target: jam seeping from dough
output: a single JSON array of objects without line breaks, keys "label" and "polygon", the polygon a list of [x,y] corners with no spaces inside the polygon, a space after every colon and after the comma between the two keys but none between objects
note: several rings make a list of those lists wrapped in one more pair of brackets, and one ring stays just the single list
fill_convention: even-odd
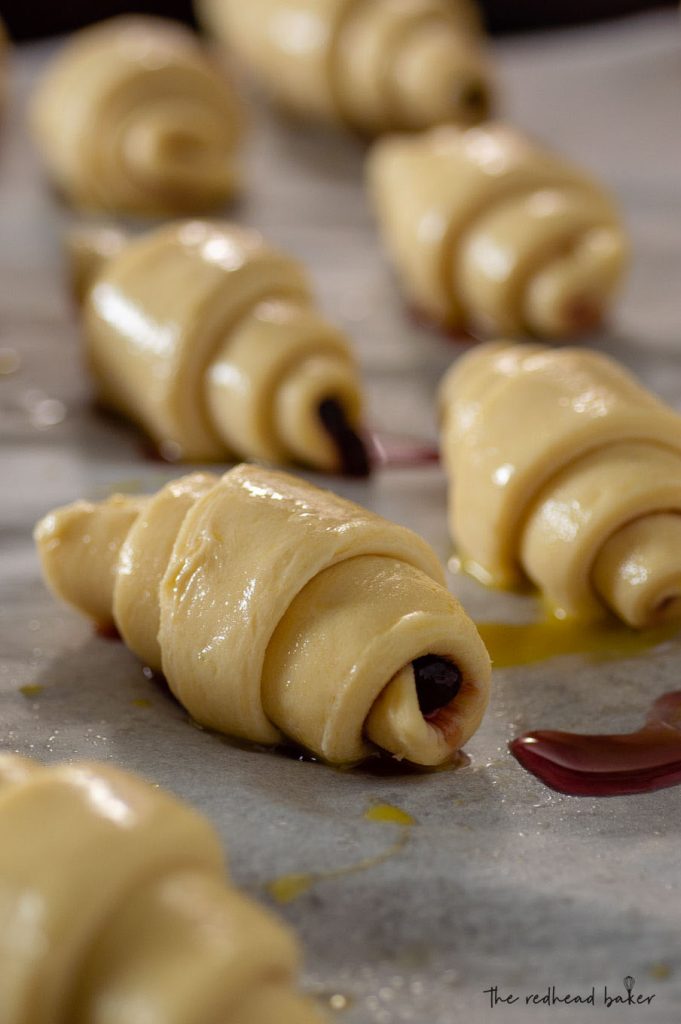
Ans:
[{"label": "jam seeping from dough", "polygon": [[407,468],[439,463],[440,455],[438,446],[423,440],[411,437],[389,433],[371,431],[370,439],[372,450],[372,462],[377,465],[383,467]]},{"label": "jam seeping from dough", "polygon": [[437,655],[426,655],[414,660],[413,667],[416,690],[420,709],[424,717],[428,720],[433,718],[443,709],[450,705],[460,691],[462,683],[462,675],[460,669],[453,663]]},{"label": "jam seeping from dough", "polygon": [[363,440],[351,426],[341,403],[336,398],[328,398],[321,402],[318,409],[319,417],[324,428],[335,444],[339,455],[342,474],[346,476],[359,477],[365,477],[369,475],[371,470],[371,464],[368,452]]},{"label": "jam seeping from dough", "polygon": [[514,740],[510,745],[511,752],[521,765],[552,789],[573,796],[611,796],[642,793],[681,784],[681,690],[663,696],[655,701],[642,728],[630,734],[589,735],[547,730],[529,733]]},{"label": "jam seeping from dough", "polygon": [[118,642],[122,641],[121,635],[118,629],[114,623],[99,623],[94,626],[95,635],[104,639],[111,641]]},{"label": "jam seeping from dough", "polygon": [[566,323],[571,324],[574,333],[585,333],[591,330],[596,330],[601,324],[603,320],[603,310],[596,300],[585,298],[580,299],[575,298],[569,303],[564,312],[564,319]]},{"label": "jam seeping from dough", "polygon": [[459,89],[455,95],[456,104],[466,122],[474,123],[488,119],[492,104],[488,89],[483,79],[472,79]]}]

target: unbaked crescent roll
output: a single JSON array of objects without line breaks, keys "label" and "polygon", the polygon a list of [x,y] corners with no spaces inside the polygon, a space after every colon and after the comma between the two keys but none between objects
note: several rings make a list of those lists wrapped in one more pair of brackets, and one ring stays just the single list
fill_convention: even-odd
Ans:
[{"label": "unbaked crescent roll", "polygon": [[605,191],[580,170],[503,123],[493,123],[464,131],[449,125],[415,138],[395,137],[377,142],[367,161],[370,187],[386,247],[411,303],[434,320],[459,330],[467,327],[500,334],[530,334],[550,338],[567,336],[597,327],[609,305],[626,265],[628,244],[619,216]]},{"label": "unbaked crescent roll", "polygon": [[32,106],[32,121],[35,137],[54,182],[74,204],[90,208],[152,215],[197,212],[217,207],[233,195],[236,185],[235,150],[241,130],[241,112],[231,86],[210,61],[191,32],[178,24],[158,18],[127,16],[106,21],[79,32],[68,41],[39,84]]},{"label": "unbaked crescent roll", "polygon": [[165,226],[128,243],[114,230],[78,236],[72,247],[75,283],[84,300],[83,317],[88,361],[104,404],[140,423],[169,458],[202,461],[223,460],[233,455],[279,463],[301,462],[323,471],[362,475],[369,471],[368,455],[358,433],[362,400],[358,370],[346,338],[316,312],[306,276],[297,261],[266,245],[258,233],[225,223],[192,221]]},{"label": "unbaked crescent roll", "polygon": [[480,24],[468,0],[256,0],[196,0],[199,13],[218,38],[232,48],[274,100],[295,113],[320,120],[343,123],[366,133],[376,134],[391,129],[419,130],[445,121],[472,125],[486,118],[490,104],[489,72],[481,44]]},{"label": "unbaked crescent roll", "polygon": [[0,753],[0,1019],[3,1024],[270,1024],[322,1024],[322,1016],[294,987],[300,957],[295,939],[285,926],[235,888],[226,875],[219,839],[211,825],[193,809],[136,777],[105,764],[85,763],[46,768],[14,755]]},{"label": "unbaked crescent roll", "polygon": [[524,575],[530,578],[559,612],[573,616],[597,615],[607,608],[634,628],[646,628],[667,620],[681,620],[681,417],[637,383],[619,364],[596,352],[577,348],[553,350],[537,345],[490,344],[477,348],[454,365],[441,386],[442,451],[450,479],[450,528],[456,543],[471,569],[489,584],[511,586]]},{"label": "unbaked crescent roll", "polygon": [[419,536],[337,496],[288,475],[242,464],[220,478],[200,473],[174,481],[149,499],[114,497],[103,503],[78,502],[49,514],[35,530],[44,576],[54,592],[102,625],[115,624],[128,646],[151,667],[163,672],[174,695],[200,725],[260,744],[278,744],[285,738],[336,764],[356,763],[378,748],[421,765],[445,762],[478,728],[489,697],[490,660],[474,625],[445,586],[442,570],[433,550]]}]

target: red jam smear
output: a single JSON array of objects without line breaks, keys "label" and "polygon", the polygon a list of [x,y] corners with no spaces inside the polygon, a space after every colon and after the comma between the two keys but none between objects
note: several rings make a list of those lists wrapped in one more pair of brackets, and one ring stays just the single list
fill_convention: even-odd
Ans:
[{"label": "red jam smear", "polygon": [[681,690],[664,695],[655,701],[642,728],[630,734],[592,735],[546,730],[529,733],[514,740],[510,745],[511,752],[523,767],[552,789],[572,796],[615,796],[649,792],[681,784]]},{"label": "red jam smear", "polygon": [[437,445],[420,439],[380,432],[372,431],[368,436],[372,464],[381,467],[410,467],[438,463],[440,457]]},{"label": "red jam smear", "polygon": [[426,330],[430,333],[439,336],[449,342],[466,347],[470,347],[480,343],[483,338],[467,327],[459,326],[453,326],[445,321],[436,318],[416,305],[407,304],[405,308],[408,319],[418,328]]},{"label": "red jam smear", "polygon": [[122,639],[121,635],[116,626],[112,623],[101,623],[99,624],[95,624],[94,631],[96,635],[104,639],[112,641],[121,641]]}]

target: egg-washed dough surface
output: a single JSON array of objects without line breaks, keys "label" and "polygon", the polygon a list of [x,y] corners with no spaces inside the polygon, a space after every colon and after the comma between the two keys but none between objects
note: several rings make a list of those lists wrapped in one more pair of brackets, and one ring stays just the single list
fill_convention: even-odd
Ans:
[{"label": "egg-washed dough surface", "polygon": [[48,766],[7,753],[0,755],[0,818],[4,839],[0,855],[2,956],[0,960],[0,1002],[3,1024],[46,1024],[69,1020],[79,1024],[123,1020],[130,1024],[156,1019],[171,1024],[217,1021],[235,1024],[268,1024],[275,1006],[282,1024],[324,1024],[323,1017],[294,990],[299,951],[293,934],[236,889],[229,878],[219,840],[210,824],[191,808],[131,773],[95,762]]},{"label": "egg-washed dough surface", "polygon": [[[95,636],[80,618],[56,604],[41,584],[29,534],[35,520],[53,506],[118,490],[150,492],[180,471],[141,459],[139,435],[120,422],[93,416],[89,387],[78,365],[75,321],[59,276],[57,230],[66,220],[43,187],[13,107],[0,128],[0,251],[0,368],[20,367],[0,376],[0,427],[3,435],[0,554],[0,724],[2,745],[50,761],[94,758],[119,762],[191,800],[214,821],[229,848],[233,879],[267,903],[266,884],[278,877],[344,868],[383,853],[404,837],[399,824],[364,820],[364,812],[380,802],[399,806],[416,820],[400,852],[369,870],[322,881],[280,909],[304,941],[309,986],[349,1004],[334,1017],[338,1024],[481,1024],[597,1024],[615,1013],[602,1008],[489,1007],[489,986],[521,996],[554,985],[559,992],[624,991],[622,978],[635,977],[635,990],[656,998],[630,1019],[638,1024],[675,1024],[681,999],[678,790],[603,801],[560,797],[529,776],[504,752],[507,740],[529,729],[556,727],[594,732],[636,729],[654,698],[680,686],[681,649],[677,643],[640,658],[591,666],[579,658],[497,671],[493,703],[485,725],[467,748],[473,764],[459,772],[401,778],[338,773],[268,754],[246,752],[189,725],[184,713],[120,645]],[[618,306],[612,338],[597,346],[620,360],[679,410],[681,406],[678,281],[681,271],[679,227],[681,144],[678,128],[679,36],[675,11],[626,24],[560,34],[498,43],[507,114],[613,186],[634,239],[633,277]],[[384,264],[359,185],[363,152],[345,139],[289,129],[264,112],[244,160],[251,176],[250,196],[238,216],[311,265],[322,311],[356,340],[368,385],[369,406],[377,426],[435,438],[432,398],[438,377],[462,349],[406,318],[397,287]],[[341,493],[421,532],[443,558],[448,554],[444,476],[433,466],[379,474],[373,482],[339,484]],[[450,576],[450,585],[477,619],[491,621],[531,618],[531,601],[483,591],[473,582]],[[19,53],[13,88],[22,102],[50,44]]]}]

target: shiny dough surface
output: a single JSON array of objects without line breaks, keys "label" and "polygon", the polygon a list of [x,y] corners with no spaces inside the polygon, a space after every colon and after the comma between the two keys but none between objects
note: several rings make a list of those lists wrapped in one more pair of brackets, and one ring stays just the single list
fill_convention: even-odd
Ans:
[{"label": "shiny dough surface", "polygon": [[[129,647],[155,669],[163,672],[173,693],[199,724],[257,743],[274,744],[288,738],[333,763],[354,763],[379,748],[418,763],[437,764],[449,758],[478,728],[489,697],[490,663],[474,624],[444,585],[443,572],[432,549],[419,536],[335,495],[290,476],[243,464],[219,478],[201,473],[175,481],[147,500],[117,496],[96,504],[81,502],[54,511],[37,526],[36,538],[46,580],[56,594],[103,625],[115,624]],[[457,691],[432,716],[421,714],[414,662],[430,654],[460,673]]]},{"label": "shiny dough surface", "polygon": [[451,369],[441,388],[442,450],[450,480],[450,531],[466,562],[481,578],[496,585],[510,586],[523,575],[530,576],[558,612],[588,616],[609,609],[634,627],[642,628],[681,617],[681,417],[640,385],[620,364],[596,352],[577,348],[551,350],[539,345],[492,343],[470,352]]},{"label": "shiny dough surface", "polygon": [[77,237],[71,244],[74,285],[83,298],[83,323],[88,362],[103,402],[139,423],[171,458],[200,461],[224,460],[233,455],[279,463],[302,462],[325,471],[340,471],[343,462],[337,446],[323,425],[318,411],[323,400],[335,400],[350,427],[359,430],[363,402],[358,371],[348,340],[316,311],[305,272],[295,259],[269,246],[257,232],[221,221],[186,221],[159,228],[125,244],[114,232]]},{"label": "shiny dough surface", "polygon": [[147,1024],[152,1020],[173,1024],[268,1024],[275,1019],[282,1024],[321,1024],[322,1016],[294,989],[299,957],[296,941],[287,928],[235,888],[227,876],[219,840],[211,825],[193,809],[137,777],[109,765],[82,763],[45,768],[15,755],[0,753],[0,1014],[1,1024]]},{"label": "shiny dough surface", "polygon": [[388,257],[392,260],[409,301],[436,321],[458,329],[470,328],[499,335],[528,333],[547,338],[569,336],[594,328],[606,314],[626,266],[629,245],[615,205],[605,191],[585,173],[504,123],[492,123],[466,130],[447,125],[415,138],[395,136],[378,141],[367,159],[369,185]]}]

